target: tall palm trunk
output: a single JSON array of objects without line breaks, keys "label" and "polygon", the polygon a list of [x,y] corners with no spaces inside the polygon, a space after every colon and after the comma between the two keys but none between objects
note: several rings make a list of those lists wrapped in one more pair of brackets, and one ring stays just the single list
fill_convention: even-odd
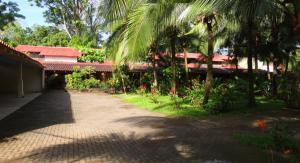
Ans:
[{"label": "tall palm trunk", "polygon": [[251,51],[254,53],[255,65],[255,71],[257,74],[258,70],[258,54],[256,49],[258,48],[258,39],[256,35],[255,46],[254,50]]},{"label": "tall palm trunk", "polygon": [[[273,62],[272,85],[272,94],[273,98],[276,98],[277,96],[277,85],[278,87],[277,80],[277,74],[278,76],[277,69],[279,60],[278,59],[276,55],[274,53],[273,59],[272,57]],[[279,31],[276,18],[273,18],[272,21],[272,29],[271,34],[272,38],[272,42],[273,46],[277,49],[274,50],[275,52],[278,51],[278,35]]]},{"label": "tall palm trunk", "polygon": [[189,73],[188,70],[189,72],[188,68],[188,64],[187,53],[187,49],[185,48],[183,48],[184,57],[184,61],[185,73],[185,80],[188,85],[189,83]]},{"label": "tall palm trunk", "polygon": [[171,53],[171,62],[172,72],[172,76],[171,93],[174,95],[176,95],[176,46],[175,48],[176,44],[176,32],[172,32],[170,39]]},{"label": "tall palm trunk", "polygon": [[[238,74],[238,63],[239,65],[238,60],[238,55],[236,51],[234,54],[234,62],[235,66],[236,74]],[[234,49],[238,48],[237,47],[237,44],[234,44]]]},{"label": "tall palm trunk", "polygon": [[298,40],[300,40],[300,5],[299,0],[292,0],[292,2],[294,6],[294,16],[295,14],[294,18],[295,16],[294,27],[294,31]]},{"label": "tall palm trunk", "polygon": [[285,75],[287,75],[289,66],[289,56],[286,56],[285,70]]},{"label": "tall palm trunk", "polygon": [[152,60],[153,72],[153,87],[156,91],[157,89],[158,83],[157,79],[157,75],[156,60],[156,52],[152,52],[152,57],[151,55]]},{"label": "tall palm trunk", "polygon": [[211,20],[207,20],[207,24],[208,36],[208,49],[207,66],[207,73],[205,85],[205,92],[204,97],[203,104],[207,104],[209,99],[210,92],[212,87],[213,79],[213,34]]},{"label": "tall palm trunk", "polygon": [[268,59],[266,60],[267,64],[267,77],[269,81],[271,80],[270,67],[270,63]]},{"label": "tall palm trunk", "polygon": [[251,106],[255,106],[254,88],[254,83],[253,66],[253,47],[254,43],[253,31],[253,22],[251,18],[249,18],[248,21],[248,43],[247,52],[248,58],[247,62],[248,66],[248,83],[249,81],[248,88],[248,106],[253,107]]},{"label": "tall palm trunk", "polygon": [[277,61],[275,58],[273,61],[273,70],[272,85],[272,94],[273,98],[276,98],[277,96],[277,68],[278,66]]},{"label": "tall palm trunk", "polygon": [[125,94],[127,94],[126,90],[125,81],[123,75],[121,77],[123,92]]}]

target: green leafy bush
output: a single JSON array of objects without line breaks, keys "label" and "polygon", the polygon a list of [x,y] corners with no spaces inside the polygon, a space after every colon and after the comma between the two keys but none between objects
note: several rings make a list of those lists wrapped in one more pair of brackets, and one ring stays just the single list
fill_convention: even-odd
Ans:
[{"label": "green leafy bush", "polygon": [[146,94],[146,85],[142,85],[144,86],[140,86],[136,91],[137,94],[143,96]]},{"label": "green leafy bush", "polygon": [[256,80],[254,90],[255,88],[255,94],[257,95],[261,95],[267,97],[271,97],[272,95],[272,84],[270,80],[266,80],[266,78],[264,77],[257,77]]},{"label": "green leafy bush", "polygon": [[171,102],[172,100],[172,105],[173,109],[178,110],[183,109],[182,105],[181,105],[183,101],[184,100],[176,95],[170,94]]},{"label": "green leafy bush", "polygon": [[65,78],[67,85],[65,86],[69,89],[86,90],[92,88],[98,88],[100,85],[100,81],[96,79],[93,77],[93,73],[95,73],[94,69],[91,67],[86,67],[82,69],[81,69],[78,67],[74,67],[74,72],[71,74],[66,75]]},{"label": "green leafy bush", "polygon": [[[111,93],[116,93],[116,92],[121,90],[122,91],[125,93],[128,91],[131,92],[135,92],[137,88],[137,84],[135,79],[130,78],[129,70],[130,72],[128,65],[123,65],[121,66],[120,66],[115,69],[114,68],[113,76],[108,82],[108,84],[111,90],[112,90]],[[133,80],[128,80],[131,79]]]},{"label": "green leafy bush", "polygon": [[204,96],[204,85],[202,84],[197,80],[192,80],[192,88],[188,88],[186,92],[185,100],[189,101],[191,104],[192,105],[196,107],[201,108],[202,106],[202,104]]},{"label": "green leafy bush", "polygon": [[148,96],[151,101],[156,104],[160,103],[159,99],[160,93],[159,95],[158,89],[157,91],[154,87],[153,89],[152,87],[151,92]]},{"label": "green leafy bush", "polygon": [[205,90],[204,84],[202,84],[197,80],[192,80],[192,88],[188,88],[186,92],[186,95],[184,99],[190,103],[193,106],[197,108],[203,108],[207,110],[209,112],[214,114],[228,111],[230,107],[241,100],[245,96],[244,92],[247,92],[246,88],[247,84],[245,84],[245,81],[238,78],[234,79],[236,80],[221,81],[217,79],[215,81],[211,90],[209,100],[207,104],[203,105],[203,102]]},{"label": "green leafy bush", "polygon": [[106,60],[107,50],[105,49],[96,49],[84,47],[81,47],[77,49],[81,50],[80,51],[84,53],[84,55],[79,58],[79,61],[84,62],[104,62],[105,58]]},{"label": "green leafy bush", "polygon": [[287,124],[282,121],[275,121],[273,126],[269,133],[269,135],[272,141],[272,147],[279,151],[282,151],[286,149],[294,149],[298,147],[296,146],[300,144],[293,141],[293,137],[294,133],[288,129],[288,128]]},{"label": "green leafy bush", "polygon": [[119,90],[121,86],[121,82],[118,78],[114,77],[110,78],[107,82],[108,86],[111,88],[116,89],[114,90]]},{"label": "green leafy bush", "polygon": [[105,82],[100,82],[99,85],[99,89],[104,91],[108,90],[109,87],[107,83]]},{"label": "green leafy bush", "polygon": [[233,105],[240,102],[245,96],[245,92],[242,91],[239,83],[241,83],[240,79],[236,80],[230,80],[226,82],[221,83],[216,86],[211,90],[210,97],[207,104],[203,105],[205,106],[203,107],[211,113],[215,114],[223,112],[229,111],[230,107],[231,107],[235,106]]},{"label": "green leafy bush", "polygon": [[243,133],[235,134],[234,137],[240,141],[242,143],[255,146],[262,149],[270,149],[275,150],[279,152],[283,152],[283,153],[287,150],[289,150],[293,152],[298,152],[299,149],[297,149],[300,144],[300,141],[294,138],[294,133],[288,128],[287,124],[282,121],[275,121],[271,129],[267,132],[263,134],[255,134]]}]

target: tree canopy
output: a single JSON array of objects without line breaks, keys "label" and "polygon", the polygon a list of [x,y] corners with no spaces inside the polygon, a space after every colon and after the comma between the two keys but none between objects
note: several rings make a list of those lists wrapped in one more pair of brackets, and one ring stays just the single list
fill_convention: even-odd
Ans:
[{"label": "tree canopy", "polygon": [[16,23],[11,23],[4,27],[2,32],[1,30],[0,33],[0,38],[1,38],[6,41],[12,46],[16,46],[22,44],[32,45],[49,46],[68,46],[70,41],[70,40],[66,33],[65,32],[58,29],[56,27],[48,26],[37,25],[31,28],[27,27],[28,28],[23,28],[20,24]]},{"label": "tree canopy", "polygon": [[21,10],[18,8],[18,4],[14,2],[2,2],[2,0],[0,0],[0,30],[3,29],[4,26],[10,23],[15,21],[17,17],[18,18],[25,18],[24,16],[18,13]]},{"label": "tree canopy", "polygon": [[47,21],[56,25],[62,26],[67,33],[70,38],[74,36],[80,36],[87,35],[98,41],[101,39],[100,33],[102,29],[104,20],[103,15],[103,8],[102,1],[86,0],[28,0],[34,2],[37,6],[46,8],[44,15]]}]

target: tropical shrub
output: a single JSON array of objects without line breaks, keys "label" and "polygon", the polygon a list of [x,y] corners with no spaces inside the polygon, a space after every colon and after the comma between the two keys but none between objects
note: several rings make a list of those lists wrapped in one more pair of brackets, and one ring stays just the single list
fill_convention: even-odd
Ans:
[{"label": "tropical shrub", "polygon": [[147,85],[145,84],[143,84],[143,85],[139,87],[136,91],[137,94],[143,96],[146,94]]},{"label": "tropical shrub", "polygon": [[236,104],[243,100],[245,96],[245,92],[241,91],[242,88],[241,88],[239,83],[244,82],[239,79],[237,80],[230,80],[217,85],[212,89],[210,94],[210,98],[208,101],[208,103],[203,106],[206,110],[213,114],[229,111],[230,107],[232,107]]},{"label": "tropical shrub", "polygon": [[290,72],[292,73],[287,73],[286,75],[282,75],[278,77],[278,94],[279,98],[285,101],[290,108],[300,109],[300,103],[299,78],[300,75]]},{"label": "tropical shrub", "polygon": [[148,87],[153,85],[153,71],[147,70],[149,71],[145,72],[142,76],[141,81],[143,84],[142,88],[146,90],[144,91],[150,91],[150,87]]},{"label": "tropical shrub", "polygon": [[121,88],[121,82],[118,78],[114,77],[113,77],[111,78],[107,81],[107,82],[109,89],[110,87],[111,93],[116,93],[118,89],[119,91]]},{"label": "tropical shrub", "polygon": [[242,143],[250,145],[253,145],[259,148],[264,149],[273,150],[284,153],[299,152],[298,148],[300,144],[300,141],[294,138],[295,132],[292,132],[284,121],[276,120],[273,124],[273,126],[265,133],[261,135],[262,134],[258,134],[240,133],[235,135],[235,138],[239,139]]},{"label": "tropical shrub", "polygon": [[115,89],[114,90],[113,92],[117,93],[115,92],[122,90],[125,94],[127,91],[131,92],[135,92],[138,87],[137,86],[138,84],[137,80],[133,79],[134,77],[129,75],[129,68],[127,65],[123,65],[116,68],[113,73],[113,78],[111,78],[108,82],[109,85],[111,89]]},{"label": "tropical shrub", "polygon": [[167,67],[169,68],[166,68],[162,70],[161,71],[161,80],[160,78],[158,85],[159,83],[159,89],[162,94],[166,95],[170,93],[171,86],[172,76],[172,71],[171,67]]},{"label": "tropical shrub", "polygon": [[160,95],[157,89],[153,88],[151,88],[151,92],[148,96],[149,98],[152,102],[153,103],[157,104],[160,103],[159,98]]},{"label": "tropical shrub", "polygon": [[[172,67],[168,67],[163,69],[159,71],[160,76],[158,86],[161,94],[166,95],[168,95],[169,94],[171,89],[172,73]],[[181,80],[184,73],[183,74],[183,70],[179,65],[176,70],[176,76],[178,84],[185,80]]]},{"label": "tropical shrub", "polygon": [[296,144],[293,140],[292,142],[294,133],[291,131],[289,129],[287,125],[287,124],[282,121],[275,121],[273,126],[270,131],[269,134],[273,143],[273,148],[274,148],[279,151],[282,151],[286,149],[293,148],[297,148],[297,142]]},{"label": "tropical shrub", "polygon": [[269,79],[268,81],[265,77],[257,77],[256,80],[254,90],[255,88],[255,94],[260,95],[267,97],[271,97],[272,95],[272,83]]},{"label": "tropical shrub", "polygon": [[198,108],[201,108],[202,107],[202,103],[204,96],[204,85],[202,84],[197,80],[192,80],[192,87],[187,89],[185,99],[186,100],[192,104],[194,106]]},{"label": "tropical shrub", "polygon": [[78,67],[74,67],[74,72],[65,76],[66,84],[66,88],[70,89],[85,90],[92,88],[98,88],[101,82],[93,77],[93,73],[95,73],[94,69],[91,67],[86,67],[82,69],[81,69]]},{"label": "tropical shrub", "polygon": [[170,94],[171,102],[172,100],[172,105],[173,109],[177,110],[182,109],[182,104],[181,106],[182,102],[183,102],[181,98],[176,95]]},{"label": "tropical shrub", "polygon": [[105,82],[100,82],[99,85],[99,89],[105,91],[107,91],[109,87],[107,83]]}]

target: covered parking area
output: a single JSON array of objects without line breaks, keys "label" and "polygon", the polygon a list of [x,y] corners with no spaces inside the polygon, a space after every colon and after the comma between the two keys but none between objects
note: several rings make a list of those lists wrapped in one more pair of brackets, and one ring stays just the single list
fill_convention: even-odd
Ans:
[{"label": "covered parking area", "polygon": [[21,52],[17,51],[0,40],[0,118],[7,114],[9,114],[27,103],[36,97],[44,88],[44,69],[43,65],[27,56],[27,55]]}]

